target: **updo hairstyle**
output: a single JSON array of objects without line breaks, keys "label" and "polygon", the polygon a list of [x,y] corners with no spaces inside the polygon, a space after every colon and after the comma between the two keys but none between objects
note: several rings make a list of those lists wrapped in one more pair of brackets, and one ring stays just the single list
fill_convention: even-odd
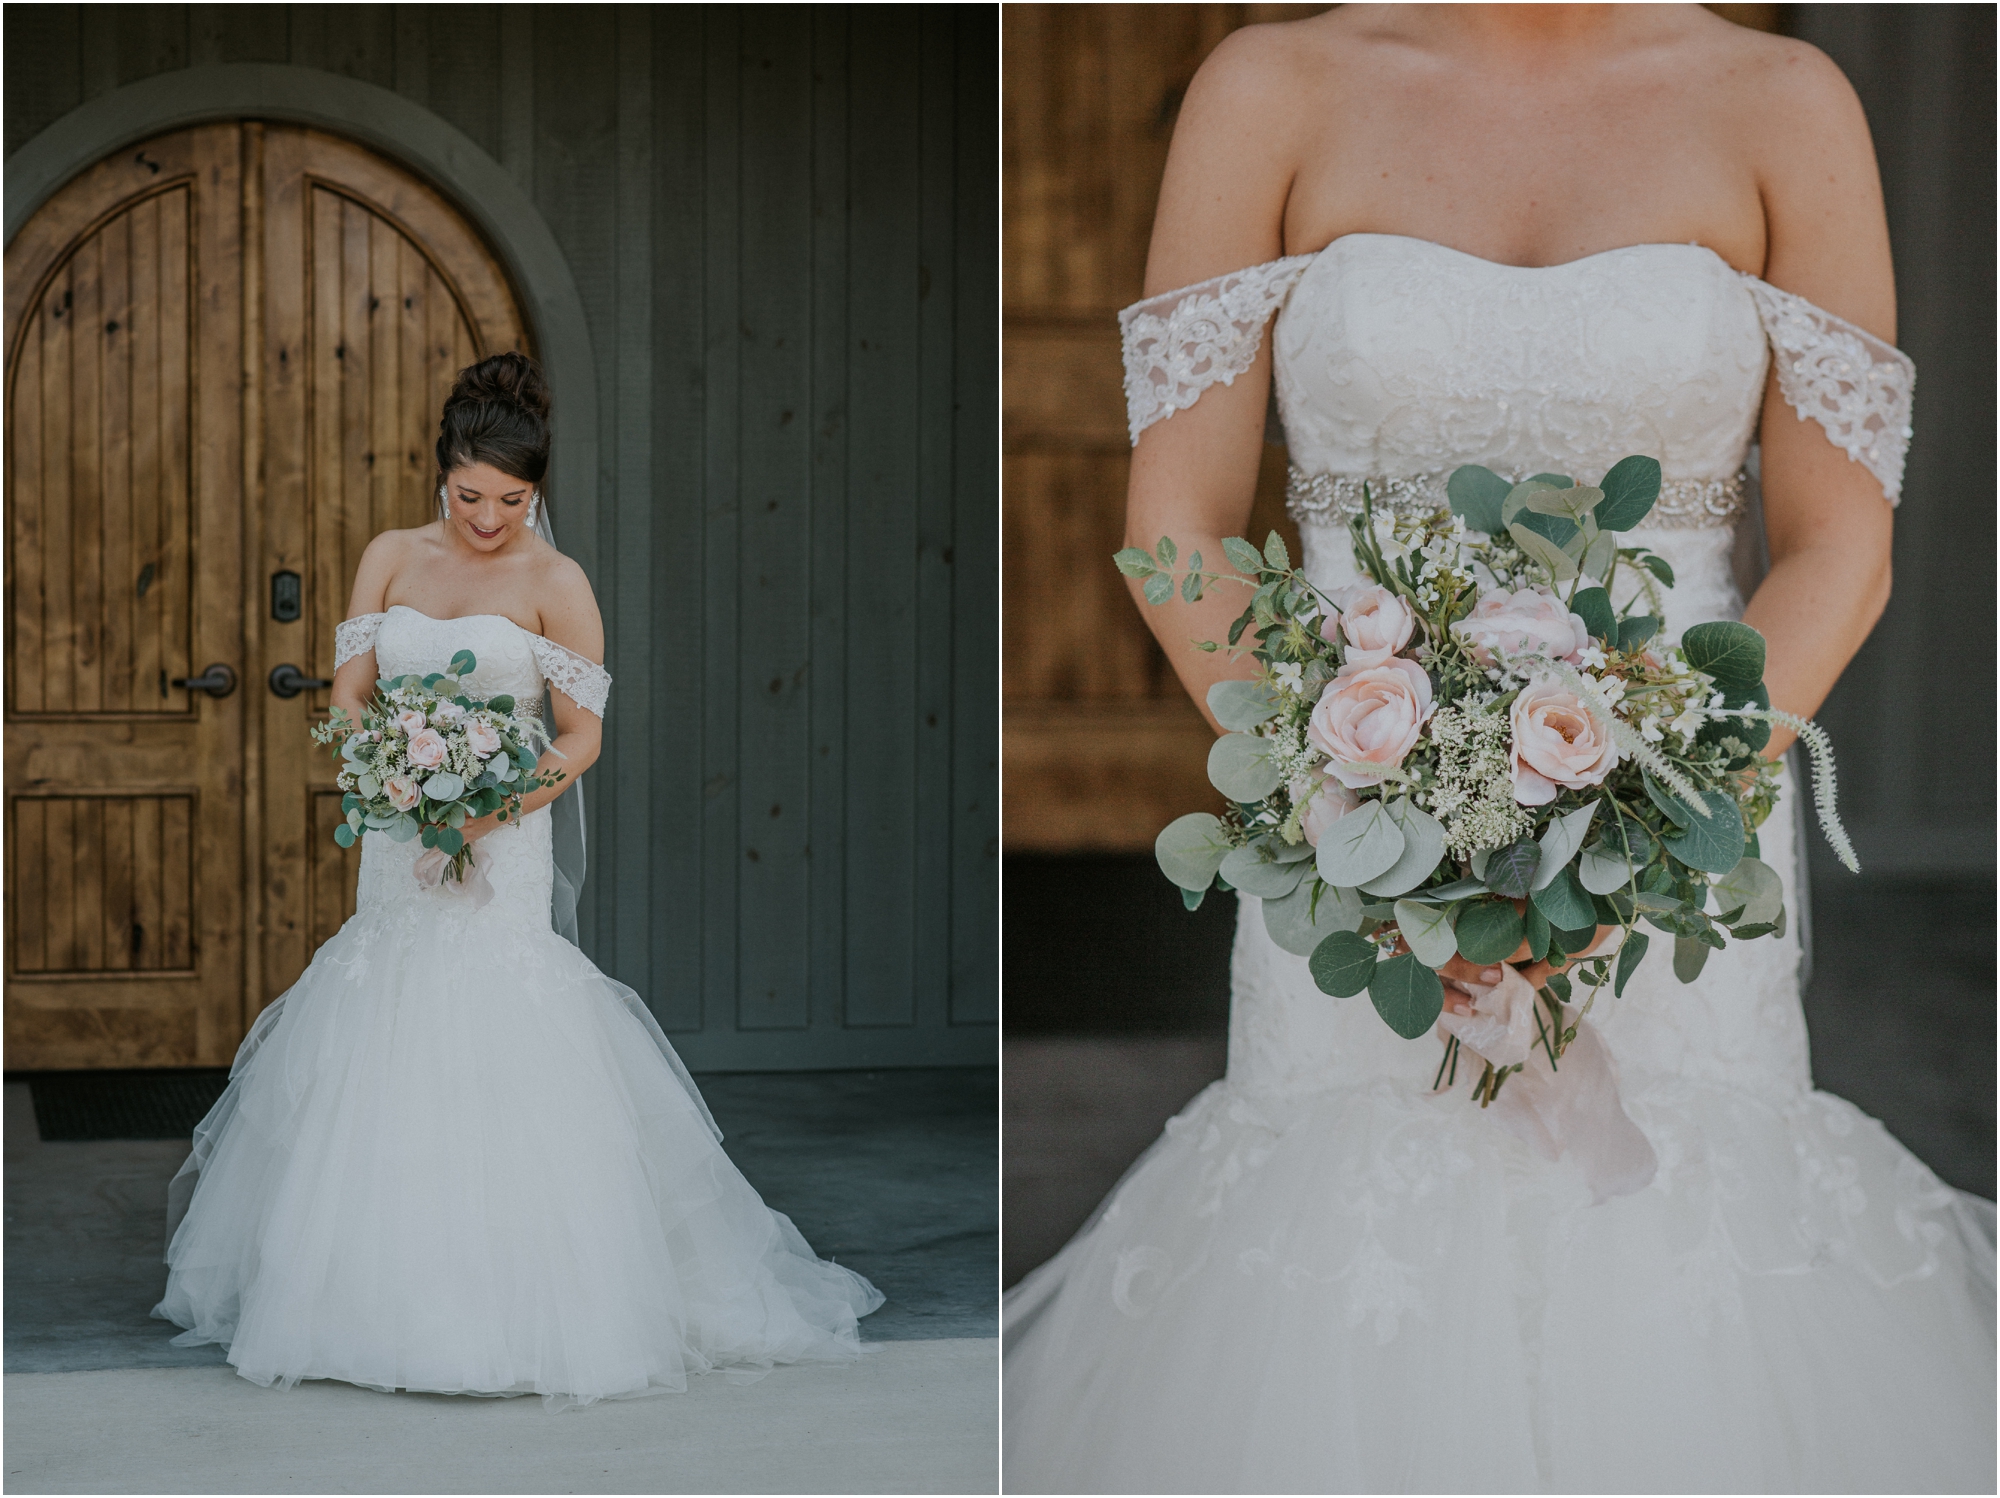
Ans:
[{"label": "updo hairstyle", "polygon": [[548,387],[539,365],[525,354],[509,351],[492,356],[460,371],[443,409],[435,455],[441,477],[458,468],[480,462],[531,484],[539,484],[547,470],[550,446]]}]

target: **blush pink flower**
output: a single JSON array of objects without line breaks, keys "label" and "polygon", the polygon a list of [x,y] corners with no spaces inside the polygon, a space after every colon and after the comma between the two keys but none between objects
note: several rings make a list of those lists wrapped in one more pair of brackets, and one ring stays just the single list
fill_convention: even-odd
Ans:
[{"label": "blush pink flower", "polygon": [[410,763],[424,769],[435,769],[445,761],[448,751],[446,740],[433,729],[426,727],[410,736],[407,754]]},{"label": "blush pink flower", "polygon": [[1359,585],[1342,590],[1333,600],[1338,608],[1337,620],[1331,616],[1321,624],[1322,637],[1332,641],[1336,627],[1345,641],[1345,665],[1356,667],[1369,667],[1384,663],[1407,645],[1415,629],[1415,615],[1407,600],[1385,587]]},{"label": "blush pink flower", "polygon": [[396,725],[407,735],[413,736],[428,727],[428,721],[422,712],[414,709],[403,709],[396,715]]},{"label": "blush pink flower", "polygon": [[431,721],[438,726],[447,727],[458,722],[466,716],[466,710],[453,701],[446,700],[437,703],[431,714]]},{"label": "blush pink flower", "polygon": [[1325,769],[1345,787],[1356,788],[1381,784],[1384,774],[1364,767],[1372,765],[1387,770],[1397,768],[1415,745],[1433,706],[1431,685],[1423,669],[1411,660],[1393,657],[1373,667],[1344,666],[1327,687],[1312,712],[1307,726],[1307,741],[1335,762]]},{"label": "blush pink flower", "polygon": [[482,719],[474,719],[467,723],[466,732],[468,742],[473,751],[479,758],[484,759],[498,751],[501,746],[501,738],[497,730]]},{"label": "blush pink flower", "polygon": [[1505,658],[1525,653],[1537,653],[1575,663],[1590,639],[1588,626],[1544,585],[1512,591],[1501,588],[1480,598],[1469,615],[1451,627],[1465,640],[1473,657],[1483,666],[1495,666]]},{"label": "blush pink flower", "polygon": [[1294,792],[1295,799],[1309,796],[1299,824],[1307,843],[1315,847],[1328,828],[1342,816],[1358,808],[1361,800],[1353,792],[1321,771],[1314,771]]},{"label": "blush pink flower", "polygon": [[1608,723],[1569,689],[1547,678],[1537,678],[1521,691],[1511,706],[1513,787],[1517,803],[1535,807],[1552,801],[1562,788],[1577,789],[1600,784],[1621,757]]},{"label": "blush pink flower", "polygon": [[409,811],[416,806],[420,798],[420,790],[416,781],[408,775],[393,775],[383,783],[383,792],[397,811]]}]

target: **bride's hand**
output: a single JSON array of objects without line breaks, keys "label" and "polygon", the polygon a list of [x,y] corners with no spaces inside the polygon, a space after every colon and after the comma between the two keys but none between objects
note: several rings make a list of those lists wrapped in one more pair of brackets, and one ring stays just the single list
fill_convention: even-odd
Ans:
[{"label": "bride's hand", "polygon": [[490,813],[482,817],[465,822],[459,829],[469,844],[475,842],[504,825],[497,820],[497,814]]},{"label": "bride's hand", "polygon": [[[1498,966],[1474,964],[1461,956],[1455,956],[1437,972],[1445,985],[1445,1006],[1457,1013],[1469,1012],[1475,995],[1474,986],[1480,989],[1491,988],[1501,977]],[[1596,950],[1616,927],[1600,925],[1584,952],[1572,954],[1558,962],[1532,961],[1525,941],[1505,960],[1516,967],[1533,988],[1541,989],[1551,974],[1562,971],[1588,953]]]}]

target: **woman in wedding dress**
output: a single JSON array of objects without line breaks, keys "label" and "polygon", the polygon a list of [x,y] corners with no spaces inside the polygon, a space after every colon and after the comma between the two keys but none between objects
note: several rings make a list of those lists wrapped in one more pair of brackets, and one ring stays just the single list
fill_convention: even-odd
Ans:
[{"label": "woman in wedding dress", "polygon": [[[1330,998],[1266,932],[1258,900],[1240,897],[1227,1075],[1186,1107],[1065,1249],[1006,1298],[1005,1485],[1009,1492],[1993,1492],[1995,1398],[1991,1207],[1948,1190],[1871,1118],[1812,1087],[1799,993],[1795,805],[1764,824],[1761,849],[1789,889],[1790,934],[1729,946],[1684,987],[1658,953],[1592,1015],[1659,1164],[1649,1185],[1598,1204],[1575,1160],[1543,1158],[1458,1091],[1432,1094],[1440,1043],[1397,1039],[1363,1000]],[[1168,159],[1142,302],[1122,315],[1133,438],[1128,545],[1168,536],[1211,557],[1247,524],[1272,390],[1292,465],[1287,495],[1315,582],[1329,590],[1356,579],[1344,525],[1367,479],[1379,504],[1437,505],[1452,468],[1478,462],[1514,479],[1551,470],[1590,484],[1627,453],[1661,459],[1662,498],[1634,539],[1672,562],[1669,629],[1740,616],[1765,634],[1774,703],[1811,716],[1884,607],[1913,373],[1896,349],[1889,247],[1865,119],[1843,77],[1811,47],[1735,28],[1692,6],[1358,6],[1231,35],[1190,87]],[[1222,638],[1243,597],[1216,589],[1145,613],[1197,704],[1213,681],[1251,669],[1188,643]],[[1745,514],[1757,444],[1768,571],[1739,585],[1736,557],[1756,554]]]},{"label": "woman in wedding dress", "polygon": [[463,372],[445,407],[438,444],[440,520],[378,536],[365,551],[338,639],[333,701],[357,722],[378,678],[442,671],[461,649],[477,656],[471,693],[553,703],[554,750],[539,765],[566,778],[527,796],[518,820],[466,824],[489,892],[417,881],[420,842],[365,835],[355,915],[318,952],[296,985],[257,1019],[170,1195],[169,1286],[155,1314],[187,1328],[176,1343],[222,1343],[239,1374],[263,1385],[329,1377],[374,1388],[479,1394],[541,1393],[553,1406],[684,1389],[689,1376],[716,1368],[753,1379],[776,1364],[857,1357],[857,1320],[883,1302],[866,1280],[815,1255],[787,1217],[766,1207],[719,1147],[720,1134],[662,1031],[634,992],[603,974],[552,926],[552,898],[575,890],[557,877],[550,807],[597,758],[609,689],[599,612],[582,570],[552,547],[537,484],[548,466],[547,394],[538,368],[520,354],[499,354]]}]

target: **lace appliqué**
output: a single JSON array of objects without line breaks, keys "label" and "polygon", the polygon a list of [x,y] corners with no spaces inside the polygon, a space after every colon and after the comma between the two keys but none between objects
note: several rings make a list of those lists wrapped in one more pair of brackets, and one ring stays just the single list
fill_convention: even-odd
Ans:
[{"label": "lace appliqu\u00e9", "polygon": [[1821,423],[1829,439],[1877,478],[1889,503],[1898,504],[1908,442],[1912,435],[1913,362],[1900,350],[1800,297],[1745,274],[1743,280],[1752,297],[1773,350],[1782,394],[1802,420],[1809,416]]},{"label": "lace appliqu\u00e9", "polygon": [[1317,254],[1279,259],[1146,299],[1120,312],[1129,430],[1133,444],[1147,427],[1195,404],[1202,392],[1217,381],[1227,385],[1251,367],[1261,344],[1264,325]]},{"label": "lace appliqu\u00e9", "polygon": [[563,692],[581,707],[599,717],[604,716],[612,679],[605,668],[543,636],[531,635],[529,639],[537,662],[548,685]]},{"label": "lace appliqu\u00e9", "polygon": [[340,622],[335,628],[335,668],[336,672],[348,662],[372,650],[382,623],[387,617],[386,613],[375,613]]},{"label": "lace appliqu\u00e9", "polygon": [[[1340,523],[1361,512],[1363,485],[1367,486],[1371,503],[1375,509],[1403,513],[1425,513],[1449,506],[1448,484],[1450,469],[1407,476],[1308,475],[1295,466],[1288,470],[1285,506],[1296,522]],[[1726,478],[1669,480],[1662,483],[1659,496],[1642,524],[1647,529],[1691,529],[1734,526],[1746,505],[1746,476],[1740,473]]]}]

